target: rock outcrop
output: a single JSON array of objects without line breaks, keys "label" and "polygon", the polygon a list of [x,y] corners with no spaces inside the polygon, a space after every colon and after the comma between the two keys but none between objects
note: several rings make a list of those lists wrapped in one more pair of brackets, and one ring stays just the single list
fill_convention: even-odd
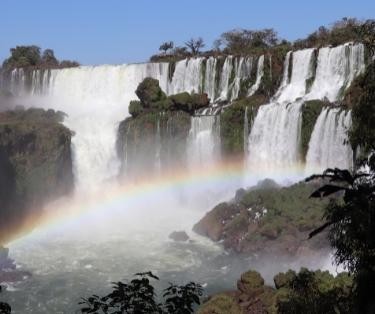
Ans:
[{"label": "rock outcrop", "polygon": [[41,212],[42,206],[47,202],[72,192],[73,187],[73,181],[71,147],[71,131],[61,124],[64,114],[53,110],[33,109],[0,112],[0,239],[0,243],[4,243],[36,219]]},{"label": "rock outcrop", "polygon": [[255,254],[271,254],[291,256],[306,255],[329,247],[326,237],[322,235],[307,241],[308,233],[322,224],[323,207],[327,204],[327,200],[318,200],[308,198],[318,185],[312,184],[300,183],[287,187],[282,188],[268,180],[264,184],[248,191],[242,189],[237,192],[234,201],[219,204],[210,211],[193,227],[194,231],[215,241],[223,241],[224,247],[238,253]]}]

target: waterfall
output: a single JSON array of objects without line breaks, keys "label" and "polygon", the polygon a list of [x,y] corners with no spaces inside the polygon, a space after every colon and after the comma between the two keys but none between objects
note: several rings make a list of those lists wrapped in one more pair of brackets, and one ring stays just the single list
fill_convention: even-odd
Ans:
[{"label": "waterfall", "polygon": [[206,68],[204,88],[204,93],[205,91],[212,102],[216,97],[215,91],[216,87],[216,77],[217,73],[216,71],[217,59],[212,57],[209,57],[206,62]]},{"label": "waterfall", "polygon": [[297,102],[293,104],[271,104],[260,106],[248,139],[248,154],[247,163],[250,171],[265,171],[271,173],[285,168],[292,167],[300,160],[299,151],[299,137],[301,122],[301,118],[300,109],[303,103]]},{"label": "waterfall", "polygon": [[208,115],[206,116],[202,116],[192,117],[191,126],[189,133],[187,152],[188,163],[191,168],[209,166],[213,165],[220,160],[220,121],[219,116]]},{"label": "waterfall", "polygon": [[230,87],[230,100],[232,101],[238,98],[240,91],[241,87],[241,83],[244,79],[245,80],[251,76],[251,75],[253,60],[251,57],[247,58],[242,57],[235,60],[234,77],[234,79]]},{"label": "waterfall", "polygon": [[220,91],[221,91],[218,100],[227,100],[227,98],[229,90],[229,85],[232,72],[233,64],[233,58],[232,56],[228,56],[225,60],[221,74],[220,85],[219,83]]},{"label": "waterfall", "polygon": [[[173,68],[167,63],[152,63],[112,66],[87,66],[54,70],[38,70],[28,73],[22,69],[14,70],[10,76],[10,90],[14,95],[27,96],[31,104],[63,111],[69,114],[64,123],[76,134],[72,139],[74,166],[77,187],[82,189],[98,187],[100,183],[117,176],[121,162],[118,158],[115,147],[118,122],[128,116],[127,108],[130,100],[136,99],[135,91],[139,83],[146,77],[158,78],[161,88],[168,94],[183,92],[207,92],[212,102],[219,100],[227,101],[236,99],[243,88],[248,89],[248,95],[254,94],[261,84],[264,73],[264,56],[260,56],[257,61],[250,57],[239,57],[229,56],[224,59],[211,57],[192,58],[178,61]],[[263,165],[269,170],[292,166],[300,162],[299,149],[299,141],[301,122],[300,112],[303,101],[311,99],[322,99],[327,98],[331,101],[337,101],[355,77],[364,70],[364,45],[350,43],[333,48],[321,48],[316,55],[314,49],[307,49],[288,53],[285,58],[282,81],[278,90],[269,104],[260,107],[253,123],[246,143],[247,149],[247,164],[250,169],[258,169],[258,165]],[[192,118],[188,149],[188,159],[215,162],[214,150],[219,155],[219,118],[207,116],[209,114],[217,115],[222,108],[213,104],[212,107],[199,113],[204,116]],[[256,65],[255,83],[251,86],[246,86],[251,80]],[[310,148],[312,156],[315,145],[311,142]],[[128,160],[128,154],[121,159]],[[311,87],[307,91],[307,81]],[[162,148],[159,156],[163,155]]]},{"label": "waterfall", "polygon": [[248,115],[248,106],[246,106],[244,116],[244,124],[243,139],[243,143],[245,157],[247,155],[248,143],[249,128]]},{"label": "waterfall", "polygon": [[[301,111],[302,101],[294,101],[298,98],[302,96],[306,89],[305,81],[311,76],[311,59],[313,55],[313,48],[299,51],[293,53],[292,75],[289,83],[281,86],[278,92],[275,100],[271,103],[260,107],[252,127],[248,140],[248,152],[247,163],[250,171],[268,171],[271,173],[287,167],[292,167],[300,160],[299,149],[299,144],[301,121]],[[286,82],[286,78],[288,71],[284,69],[284,76],[282,82]]]},{"label": "waterfall", "polygon": [[264,74],[264,55],[263,55],[259,57],[257,67],[256,81],[255,82],[250,88],[248,92],[248,96],[250,96],[254,94],[259,88],[260,84]]},{"label": "waterfall", "polygon": [[[339,100],[342,96],[344,91],[356,76],[364,71],[364,48],[362,44],[355,44],[350,43],[333,48],[322,48],[318,50],[317,66],[314,78],[314,49],[306,49],[287,53],[284,63],[283,76],[279,89],[269,104],[260,107],[249,135],[248,144],[248,153],[247,162],[249,171],[268,171],[270,175],[285,168],[296,166],[300,164],[301,158],[299,150],[300,144],[301,114],[301,108],[304,101],[314,99],[327,99],[333,102]],[[350,146],[343,146],[342,144],[346,137],[344,130],[350,125],[350,114],[338,113],[333,109],[329,112],[324,111],[319,118],[315,127],[309,148],[309,155],[307,168],[323,168],[328,165],[347,167],[351,166],[352,154]],[[307,83],[313,79],[310,92],[307,91]],[[323,139],[328,142],[324,145],[324,152],[321,148]],[[332,135],[334,138],[325,138]],[[336,139],[339,143],[333,144]],[[324,131],[330,127],[330,131]]]},{"label": "waterfall", "polygon": [[353,165],[353,152],[350,144],[346,143],[348,139],[347,133],[351,125],[351,112],[338,109],[334,109],[324,108],[318,118],[313,130],[306,159],[306,173],[309,175],[315,173],[320,173],[326,169],[332,167],[337,167],[343,169],[352,169]]},{"label": "waterfall", "polygon": [[285,83],[288,79],[289,69],[282,74],[287,76],[282,78],[282,82],[286,85],[282,85],[276,95],[277,95],[275,102],[292,102],[299,98],[303,97],[306,93],[306,81],[311,78],[313,73],[312,68],[313,55],[314,49],[306,49],[298,51],[292,53],[292,70],[290,80],[287,85]]},{"label": "waterfall", "polygon": [[175,94],[183,92],[187,92],[191,93],[193,92],[198,93],[201,89],[201,69],[203,58],[193,58],[186,60],[182,60],[176,63],[175,70],[171,81],[167,89],[162,89],[167,91],[168,94]]},{"label": "waterfall", "polygon": [[350,43],[333,48],[324,47],[319,50],[316,73],[316,77],[312,86],[311,91],[306,97],[310,99],[322,99],[327,98],[329,101],[334,102],[343,96],[343,92],[349,85],[355,77],[359,75],[363,71],[365,66],[364,59],[364,46],[361,44],[354,45]]}]

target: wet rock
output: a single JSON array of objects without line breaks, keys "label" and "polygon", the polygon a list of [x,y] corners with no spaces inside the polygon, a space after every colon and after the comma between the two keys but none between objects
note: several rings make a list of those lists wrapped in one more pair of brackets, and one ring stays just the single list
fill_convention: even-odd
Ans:
[{"label": "wet rock", "polygon": [[189,240],[189,237],[185,231],[173,231],[169,236],[169,238],[175,241],[180,242],[185,242]]},{"label": "wet rock", "polygon": [[0,271],[4,270],[15,269],[16,267],[16,266],[13,260],[8,257],[9,253],[9,249],[7,248],[0,247]]}]

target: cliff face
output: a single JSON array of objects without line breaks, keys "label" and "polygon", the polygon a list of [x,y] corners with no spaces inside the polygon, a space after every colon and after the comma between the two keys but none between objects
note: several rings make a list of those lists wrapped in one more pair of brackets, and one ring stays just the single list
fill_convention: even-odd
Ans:
[{"label": "cliff face", "polygon": [[186,148],[190,127],[190,115],[183,111],[169,111],[164,113],[158,112],[152,112],[141,114],[134,118],[129,117],[120,123],[118,132],[117,143],[118,154],[122,163],[121,173],[127,176],[149,175],[163,168],[171,169],[186,165]]},{"label": "cliff face", "polygon": [[60,123],[63,118],[63,114],[52,110],[31,109],[27,110],[17,110],[0,113],[0,205],[0,243],[9,240],[9,235],[19,232],[28,221],[37,217],[41,212],[41,207],[47,202],[69,193],[73,188],[73,180],[71,150],[71,132]]}]

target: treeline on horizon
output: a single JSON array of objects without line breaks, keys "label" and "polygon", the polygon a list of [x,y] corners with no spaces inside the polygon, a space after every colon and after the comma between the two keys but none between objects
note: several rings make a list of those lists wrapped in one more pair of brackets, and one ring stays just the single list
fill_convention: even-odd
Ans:
[{"label": "treeline on horizon", "polygon": [[219,38],[215,40],[210,50],[202,51],[206,45],[202,37],[189,39],[183,46],[175,46],[173,41],[167,41],[161,44],[159,48],[159,53],[151,56],[150,61],[154,62],[163,61],[177,61],[185,58],[199,56],[242,55],[259,55],[267,51],[275,49],[289,50],[293,50],[316,47],[330,46],[336,46],[348,42],[361,42],[373,52],[373,48],[375,45],[375,19],[361,20],[354,18],[345,17],[340,20],[333,23],[329,26],[321,26],[316,30],[303,39],[298,39],[292,42],[279,37],[277,31],[272,28],[268,28],[256,30],[238,28],[222,33]]},{"label": "treeline on horizon", "polygon": [[1,70],[6,71],[10,71],[16,68],[58,68],[75,67],[80,65],[77,61],[65,60],[58,60],[55,56],[53,49],[48,49],[42,50],[39,46],[33,45],[28,46],[18,46],[10,49],[10,57],[4,60]]},{"label": "treeline on horizon", "polygon": [[[348,42],[362,42],[373,54],[375,45],[375,19],[361,20],[354,18],[345,17],[340,20],[333,23],[329,26],[321,26],[316,30],[303,39],[299,39],[292,42],[279,37],[277,31],[272,28],[268,28],[256,30],[238,28],[222,33],[219,38],[214,41],[211,49],[204,51],[206,44],[202,37],[192,38],[184,43],[184,46],[175,46],[174,41],[166,41],[161,44],[159,48],[159,53],[150,57],[150,62],[174,62],[185,58],[201,56],[240,55],[259,55],[263,54],[267,51],[277,53],[279,51],[294,50],[315,47],[330,46],[336,46]],[[48,49],[42,50],[38,45],[21,45],[10,49],[10,57],[4,60],[1,70],[7,72],[17,68],[58,68],[75,67],[80,65],[77,61],[65,60],[60,61],[56,58],[53,49]]]}]

